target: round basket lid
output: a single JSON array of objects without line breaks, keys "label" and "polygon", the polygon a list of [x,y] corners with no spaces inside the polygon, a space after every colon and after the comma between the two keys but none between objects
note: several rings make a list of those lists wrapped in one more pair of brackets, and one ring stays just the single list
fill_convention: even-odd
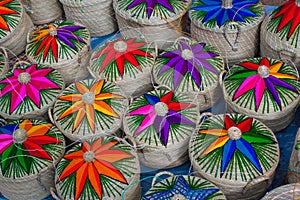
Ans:
[{"label": "round basket lid", "polygon": [[76,22],[64,21],[58,21],[51,24],[45,25],[38,27],[31,31],[28,35],[26,50],[26,53],[30,59],[34,60],[39,63],[47,63],[47,64],[67,62],[71,59],[77,58],[79,53],[85,47],[89,46],[90,42],[90,36],[88,31],[85,27],[80,24]]},{"label": "round basket lid", "polygon": [[244,60],[232,67],[225,77],[224,82],[224,94],[226,101],[231,102],[239,107],[244,108],[253,112],[262,114],[266,114],[278,112],[282,112],[286,107],[295,102],[298,102],[299,98],[299,92],[300,86],[298,80],[298,72],[292,67],[281,61],[263,57],[261,58],[256,58]]},{"label": "round basket lid", "polygon": [[64,199],[74,199],[78,200],[85,199],[120,199],[121,195],[124,198],[125,189],[129,187],[129,185],[138,180],[139,174],[140,173],[138,160],[135,152],[131,147],[111,137],[99,137],[101,138],[91,140],[75,145],[68,151],[66,153],[62,160],[58,164],[56,170],[56,187],[60,196]]},{"label": "round basket lid", "polygon": [[0,40],[4,39],[6,37],[14,31],[19,24],[20,20],[21,22],[22,12],[22,6],[18,0],[1,0],[0,3]]},{"label": "round basket lid", "polygon": [[[267,31],[273,34],[273,33],[277,35],[282,41],[288,41],[289,44],[295,48],[299,48],[299,40],[300,30],[299,26],[300,22],[299,18],[300,16],[299,14],[300,10],[300,1],[298,0],[290,0],[285,3],[281,6],[274,10],[269,16],[269,21],[267,25]],[[270,34],[266,32],[265,34]]]},{"label": "round basket lid", "polygon": [[121,126],[122,115],[128,103],[126,98],[122,96],[121,92],[119,87],[112,83],[104,80],[89,79],[78,82],[76,82],[70,85],[63,91],[54,105],[53,114],[53,118],[58,128],[68,137],[73,140],[86,139],[100,133],[110,133],[118,130]]},{"label": "round basket lid", "polygon": [[148,192],[143,196],[142,200],[184,200],[188,199],[199,200],[217,200],[215,199],[221,200],[221,199],[225,200],[226,198],[222,192],[213,184],[206,180],[193,176],[183,176],[174,176],[167,178],[152,186]]},{"label": "round basket lid", "polygon": [[102,77],[110,81],[114,81],[121,80],[126,77],[133,79],[137,77],[142,73],[145,68],[151,68],[153,64],[154,60],[154,50],[142,39],[131,38],[127,39],[123,38],[120,38],[112,41],[107,42],[96,49],[93,54],[91,58],[91,63],[89,69],[94,77]]},{"label": "round basket lid", "polygon": [[165,24],[173,21],[183,16],[187,11],[192,1],[188,0],[184,1],[180,0],[141,0],[143,1],[137,0],[119,0],[121,1],[114,0],[114,8],[117,14],[121,15],[124,19],[132,20],[142,24],[149,25],[154,25]]},{"label": "round basket lid", "polygon": [[262,199],[263,200],[278,200],[295,199],[299,199],[300,195],[300,187],[298,183],[293,183],[295,184],[290,184],[281,186],[267,193]]},{"label": "round basket lid", "polygon": [[204,43],[196,42],[191,42],[191,44],[181,41],[177,43],[177,44],[161,53],[158,57],[154,69],[154,76],[157,81],[160,85],[166,86],[172,90],[180,92],[190,92],[203,91],[212,85],[218,83],[219,75],[220,71],[224,68],[224,63],[221,57],[219,52],[213,47]]},{"label": "round basket lid", "polygon": [[30,176],[35,174],[36,175],[47,168],[56,164],[61,158],[63,156],[65,144],[64,138],[60,131],[54,125],[42,121],[25,119],[17,121],[10,122],[0,128],[0,156],[1,164],[0,166],[1,176],[13,179],[17,179]]},{"label": "round basket lid", "polygon": [[198,107],[186,96],[182,94],[176,94],[171,91],[165,90],[156,90],[145,94],[134,100],[129,107],[126,114],[124,128],[126,133],[134,137],[137,143],[143,143],[153,146],[166,147],[171,144],[171,146],[190,137],[194,130],[198,119]]},{"label": "round basket lid", "polygon": [[190,157],[194,166],[199,173],[210,180],[214,180],[225,185],[229,182],[234,185],[241,185],[241,182],[245,184],[254,179],[261,176],[271,177],[275,171],[279,161],[279,148],[277,140],[272,131],[259,121],[244,115],[236,114],[227,114],[225,115],[216,115],[204,120],[201,124],[198,132],[192,136],[190,143]]},{"label": "round basket lid", "polygon": [[61,74],[51,67],[37,64],[28,64],[24,65],[19,65],[11,71],[7,73],[4,77],[0,79],[0,113],[8,118],[12,117],[16,117],[20,118],[28,114],[32,114],[36,112],[44,112],[49,107],[53,104],[57,97],[64,88],[64,82],[62,78]]},{"label": "round basket lid", "polygon": [[190,12],[190,16],[194,23],[199,27],[206,29],[212,29],[215,31],[222,30],[227,24],[236,23],[245,29],[245,28],[254,26],[260,23],[263,19],[265,13],[263,5],[261,4],[259,0],[249,0],[245,1],[233,0],[196,0],[192,5]]}]

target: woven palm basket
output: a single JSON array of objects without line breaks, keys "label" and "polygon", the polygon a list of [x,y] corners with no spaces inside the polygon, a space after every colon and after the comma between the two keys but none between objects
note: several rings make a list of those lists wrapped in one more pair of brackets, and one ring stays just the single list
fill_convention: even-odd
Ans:
[{"label": "woven palm basket", "polygon": [[73,146],[66,153],[62,160],[58,164],[56,170],[56,187],[58,195],[63,199],[73,199],[77,200],[90,199],[111,199],[115,200],[132,199],[140,199],[141,193],[141,188],[139,183],[140,173],[140,168],[136,150],[123,141],[113,137],[103,136]]},{"label": "woven palm basket", "polygon": [[262,3],[266,5],[277,6],[279,6],[283,4],[289,0],[261,0]]},{"label": "woven palm basket", "polygon": [[299,183],[300,181],[300,162],[299,164],[300,158],[300,130],[299,128],[295,138],[295,142],[293,147],[292,152],[289,163],[288,173],[287,175],[288,183]]},{"label": "woven palm basket", "polygon": [[[193,176],[180,175],[176,176],[169,172],[164,171],[155,175],[153,179],[151,188],[146,193],[141,200],[180,200],[193,199],[198,200],[202,199],[209,200],[225,200],[226,198],[222,192],[213,184],[206,180]],[[168,175],[169,177],[163,179],[159,177],[164,175]],[[157,179],[160,182],[156,183]]]},{"label": "woven palm basket", "polygon": [[241,199],[254,200],[258,199],[264,195],[267,189],[271,184],[276,169],[279,162],[279,148],[276,137],[269,128],[259,121],[246,115],[234,114],[223,114],[209,117],[202,122],[198,130],[192,135],[189,146],[189,152],[190,158],[195,174],[200,176],[213,183],[224,193],[227,199]]},{"label": "woven palm basket", "polygon": [[191,31],[192,37],[201,42],[204,42],[217,47],[221,54],[229,65],[230,66],[238,62],[243,59],[254,57],[257,55],[259,48],[259,29],[265,13],[263,5],[257,0],[234,1],[232,0],[211,0],[213,1],[205,0],[196,0],[193,4],[189,13],[191,20]]},{"label": "woven palm basket", "polygon": [[1,157],[0,174],[0,192],[7,198],[13,200],[38,199],[42,199],[50,195],[50,188],[55,186],[54,177],[54,167],[64,154],[65,144],[64,138],[60,131],[55,126],[44,121],[30,120],[27,119],[23,120],[10,122],[0,128],[0,153]]},{"label": "woven palm basket", "polygon": [[26,46],[26,35],[31,28],[33,28],[33,24],[30,18],[21,4],[18,0],[1,0],[0,3],[2,10],[0,16],[1,21],[0,26],[0,46],[9,49],[9,58],[11,58],[18,55],[24,51]]},{"label": "woven palm basket", "polygon": [[289,199],[292,200],[296,200],[300,198],[300,186],[297,182],[296,184],[289,184],[281,186],[267,193],[262,199],[263,200],[285,200]]},{"label": "woven palm basket", "polygon": [[2,47],[0,47],[0,78],[4,76],[9,70],[10,69],[9,62],[8,53],[6,49]]},{"label": "woven palm basket", "polygon": [[134,138],[137,144],[140,148],[139,157],[142,164],[149,167],[158,169],[165,168],[169,168],[181,165],[188,160],[187,148],[190,136],[194,131],[199,118],[198,117],[198,109],[197,107],[190,98],[183,94],[176,94],[171,91],[162,89],[149,92],[135,99],[129,106],[124,119],[124,132],[128,135]]},{"label": "woven palm basket", "polygon": [[107,42],[97,48],[94,52],[91,57],[90,66],[87,68],[94,78],[101,78],[116,83],[120,87],[127,97],[132,97],[139,96],[153,89],[153,82],[151,78],[151,71],[154,64],[155,54],[154,49],[149,46],[143,39],[131,38],[120,38],[115,40]]},{"label": "woven palm basket", "polygon": [[4,77],[0,78],[0,115],[7,119],[35,118],[39,118],[44,116],[49,108],[53,105],[57,98],[64,88],[65,84],[61,74],[54,69],[48,66],[36,64],[23,64],[19,65],[16,65],[16,67],[5,75]]},{"label": "woven palm basket", "polygon": [[38,0],[21,0],[21,2],[25,8],[31,19],[34,24],[37,25],[44,24],[52,22],[61,17],[62,17],[63,13],[62,7],[58,0],[46,0],[42,1]]},{"label": "woven palm basket", "polygon": [[46,64],[58,70],[62,75],[64,79],[68,84],[73,82],[82,80],[88,77],[89,73],[88,74],[87,68],[90,58],[91,51],[90,50],[90,35],[88,30],[82,25],[76,22],[66,21],[56,21],[54,23],[37,27],[28,33],[27,41],[26,52],[28,59],[34,62],[42,64]]},{"label": "woven palm basket", "polygon": [[299,91],[300,87],[299,82],[299,78],[297,70],[291,66],[281,61],[264,57],[258,57],[260,58],[246,59],[233,66],[226,75],[222,83],[223,87],[224,98],[227,104],[227,111],[245,114],[258,119],[270,128],[273,132],[277,132],[288,126],[294,117],[300,100]]},{"label": "woven palm basket", "polygon": [[202,111],[210,108],[217,103],[221,96],[222,92],[219,82],[219,75],[222,70],[224,70],[224,62],[218,51],[213,47],[204,43],[193,41],[186,38],[181,38],[171,47],[159,54],[154,66],[153,74],[155,82],[159,85],[170,89],[176,92],[180,92],[186,94],[198,104],[200,111]]},{"label": "woven palm basket", "polygon": [[60,0],[63,6],[67,20],[73,21],[77,21],[85,25],[89,29],[91,36],[103,36],[115,32],[118,28],[112,4],[112,0]]},{"label": "woven palm basket", "polygon": [[62,132],[65,136],[74,141],[78,140],[83,141],[104,133],[110,133],[112,134],[116,132],[121,128],[123,115],[128,104],[127,100],[123,95],[120,88],[114,84],[101,79],[102,80],[93,79],[89,79],[78,82],[76,82],[68,86],[60,95],[53,108],[53,114],[50,113],[50,118]]},{"label": "woven palm basket", "polygon": [[[291,0],[276,9],[271,13],[267,16],[262,24],[261,31],[261,40],[260,47],[261,55],[277,59],[280,59],[292,61],[299,69],[300,59],[300,45],[299,41],[300,35],[300,31],[299,26],[300,22],[298,19],[300,15],[300,0]],[[289,13],[289,15],[286,14]]]},{"label": "woven palm basket", "polygon": [[141,35],[145,38],[147,42],[152,43],[156,43],[159,49],[163,49],[169,46],[180,36],[184,33],[187,23],[187,17],[186,13],[191,4],[191,0],[181,1],[183,0],[172,0],[156,1],[152,3],[152,1],[124,0],[114,0],[113,3],[114,9],[116,13],[116,17],[121,34],[125,37],[136,37]]}]

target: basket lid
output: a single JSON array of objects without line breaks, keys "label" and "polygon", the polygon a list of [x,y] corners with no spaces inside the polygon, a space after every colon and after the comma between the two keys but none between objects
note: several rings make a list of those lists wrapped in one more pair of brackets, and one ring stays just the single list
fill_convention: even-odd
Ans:
[{"label": "basket lid", "polygon": [[267,193],[262,199],[263,200],[279,200],[294,199],[298,199],[300,195],[300,187],[298,183],[293,183],[295,184],[289,184],[278,187]]},{"label": "basket lid", "polygon": [[201,124],[197,133],[192,136],[189,147],[190,156],[192,163],[198,166],[197,169],[201,175],[217,180],[222,180],[222,184],[226,184],[225,180],[237,185],[242,182],[247,183],[253,179],[262,176],[271,177],[272,173],[274,173],[279,161],[279,148],[276,137],[270,129],[259,121],[246,115],[236,114],[227,114],[223,115],[216,115],[204,120]]},{"label": "basket lid", "polygon": [[112,41],[107,42],[96,49],[93,53],[91,59],[91,63],[89,67],[88,67],[94,77],[102,77],[110,81],[114,81],[121,80],[125,77],[130,77],[128,78],[134,79],[143,72],[144,68],[151,68],[153,64],[154,60],[154,49],[149,46],[143,39],[131,38],[119,38]]},{"label": "basket lid", "polygon": [[171,91],[165,90],[154,90],[143,95],[134,100],[129,107],[126,114],[124,128],[126,133],[134,137],[138,143],[147,144],[151,146],[166,147],[169,145],[173,145],[189,138],[195,129],[196,124],[198,120],[198,107],[193,102],[193,101],[183,94],[177,94]]},{"label": "basket lid", "polygon": [[[23,7],[22,6],[18,0],[1,0],[0,3],[0,10],[2,10],[0,16],[0,40],[4,39],[6,37],[14,31],[19,24],[21,20],[22,16],[22,11]],[[27,25],[22,24],[25,26]]]},{"label": "basket lid", "polygon": [[14,117],[19,118],[23,117],[28,114],[32,114],[46,109],[52,105],[64,87],[64,81],[60,73],[54,69],[48,66],[37,64],[22,64],[17,66],[11,71],[7,73],[4,77],[0,79],[0,113],[8,118]]},{"label": "basket lid", "polygon": [[74,145],[68,150],[63,158],[58,164],[56,170],[56,187],[60,196],[64,199],[103,199],[107,198],[118,199],[122,196],[123,197],[125,189],[135,181],[139,175],[139,163],[135,151],[133,148],[114,138],[105,136]]},{"label": "basket lid", "polygon": [[103,80],[90,79],[76,82],[68,86],[61,94],[55,104],[53,111],[53,118],[57,126],[66,136],[72,140],[86,139],[100,133],[111,133],[118,130],[121,126],[122,115],[128,103],[127,99],[122,94],[119,87],[113,83]]},{"label": "basket lid", "polygon": [[234,0],[196,0],[192,5],[190,12],[190,16],[193,22],[199,27],[206,29],[211,29],[215,31],[223,31],[225,26],[233,23],[237,23],[241,28],[246,29],[250,27],[256,26],[258,24],[262,22],[265,13],[263,5],[261,4],[259,0],[248,0],[244,1]]},{"label": "basket lid", "polygon": [[141,0],[143,1],[137,0],[113,0],[114,8],[117,14],[121,15],[124,18],[128,20],[134,21],[141,24],[148,25],[156,25],[165,24],[173,21],[179,18],[184,16],[188,9],[191,3],[191,0]]},{"label": "basket lid", "polygon": [[172,47],[160,53],[155,63],[154,71],[154,76],[157,82],[161,85],[166,86],[172,90],[180,92],[189,92],[204,91],[205,89],[218,82],[219,73],[224,69],[224,63],[222,58],[217,50],[213,47],[204,43],[196,42],[191,42],[190,44],[181,41],[177,43]]},{"label": "basket lid", "polygon": [[287,107],[293,103],[298,102],[300,89],[298,72],[291,66],[281,61],[264,57],[260,57],[258,58],[246,59],[235,65],[234,65],[226,75],[224,81],[224,95],[227,102],[233,102],[233,104],[251,111],[251,113],[270,114],[281,112]]},{"label": "basket lid", "polygon": [[143,196],[142,200],[175,200],[173,199],[180,200],[184,200],[188,199],[201,200],[207,199],[216,200],[216,199],[221,200],[225,200],[226,198],[219,188],[210,182],[204,179],[198,177],[192,176],[181,175],[177,176],[172,176],[165,179],[152,186],[148,192]]},{"label": "basket lid", "polygon": [[[299,48],[299,43],[300,27],[299,29],[300,22],[299,17],[300,19],[300,1],[298,0],[290,0],[285,3],[279,7],[277,8],[271,13],[269,15],[267,27],[267,30],[272,33],[275,33],[280,39],[284,41],[288,41],[293,47],[298,48]],[[265,32],[265,34],[270,34],[266,32]]]},{"label": "basket lid", "polygon": [[26,120],[13,121],[8,123],[0,128],[0,158],[1,162],[0,169],[0,176],[13,179],[18,179],[27,177],[32,175],[36,175],[47,168],[55,165],[61,158],[63,156],[65,143],[64,138],[60,131],[53,125],[43,121],[24,119]]},{"label": "basket lid", "polygon": [[32,60],[38,63],[50,64],[57,63],[61,63],[64,61],[69,63],[71,59],[78,59],[81,55],[80,54],[83,49],[90,45],[90,35],[87,29],[82,25],[76,22],[66,21],[58,21],[51,24],[44,25],[36,28],[28,33],[26,52],[27,56]]}]

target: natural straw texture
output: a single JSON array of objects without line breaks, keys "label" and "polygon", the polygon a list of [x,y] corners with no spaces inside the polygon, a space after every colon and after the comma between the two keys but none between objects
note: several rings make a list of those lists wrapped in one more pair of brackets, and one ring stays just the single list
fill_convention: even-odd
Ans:
[{"label": "natural straw texture", "polygon": [[[260,15],[255,17],[255,19],[251,22],[243,23],[233,20],[229,22],[224,24],[220,28],[219,26],[211,27],[207,25],[201,21],[197,19],[197,11],[192,8],[189,14],[191,19],[191,34],[197,41],[204,42],[213,46],[217,47],[221,54],[228,63],[230,67],[231,66],[236,63],[243,59],[254,57],[258,54],[259,46],[259,35],[260,25],[263,20],[264,16],[264,12]],[[262,9],[263,6],[259,3],[255,9]]]},{"label": "natural straw texture", "polygon": [[299,183],[300,181],[300,162],[299,164],[300,158],[300,128],[299,128],[295,138],[295,142],[293,147],[292,152],[289,163],[288,173],[287,175],[288,183]]},{"label": "natural straw texture", "polygon": [[9,66],[10,68],[9,63],[8,53],[7,51],[4,47],[0,47],[0,78],[6,74],[9,70]]},{"label": "natural straw texture", "polygon": [[63,6],[67,20],[73,21],[77,21],[85,25],[89,29],[91,36],[103,36],[114,32],[118,29],[112,4],[112,0],[60,0]]},{"label": "natural straw texture", "polygon": [[15,29],[8,35],[0,40],[0,46],[9,49],[9,58],[12,58],[20,54],[25,50],[26,44],[26,36],[30,29],[32,29],[34,25],[33,25],[32,21],[21,5],[21,17],[20,21]]},{"label": "natural straw texture", "polygon": [[279,6],[283,4],[289,0],[261,0],[262,3],[266,5]]},{"label": "natural straw texture", "polygon": [[284,185],[274,189],[266,194],[262,199],[263,200],[298,200],[300,197],[300,187],[299,183],[294,183],[296,184],[290,184]]},{"label": "natural straw texture", "polygon": [[49,23],[61,17],[62,17],[63,11],[62,12],[62,7],[58,0],[46,0],[42,1],[38,0],[21,0],[21,2],[25,8],[31,19],[34,24],[37,25]]}]

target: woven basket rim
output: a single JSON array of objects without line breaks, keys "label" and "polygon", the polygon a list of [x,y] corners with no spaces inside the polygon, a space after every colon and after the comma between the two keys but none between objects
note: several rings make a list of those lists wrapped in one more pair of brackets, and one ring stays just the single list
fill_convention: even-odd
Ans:
[{"label": "woven basket rim", "polygon": [[65,6],[73,7],[75,8],[79,8],[87,6],[97,6],[102,7],[102,5],[101,4],[105,2],[109,2],[113,0],[59,0],[61,4],[62,3]]}]

